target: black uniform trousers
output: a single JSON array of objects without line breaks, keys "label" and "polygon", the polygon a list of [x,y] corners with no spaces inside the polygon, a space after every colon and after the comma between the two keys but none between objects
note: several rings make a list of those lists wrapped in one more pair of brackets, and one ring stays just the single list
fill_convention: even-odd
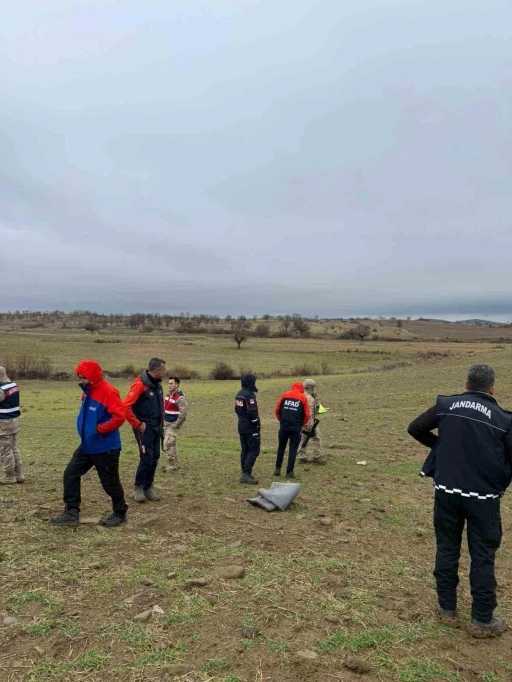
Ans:
[{"label": "black uniform trousers", "polygon": [[92,467],[96,468],[102,487],[112,500],[113,511],[121,516],[125,515],[127,507],[124,497],[124,493],[119,474],[119,466],[120,450],[111,450],[104,453],[91,455],[83,453],[80,446],[74,453],[64,472],[64,493],[63,497],[66,508],[80,510],[81,498],[81,479]]},{"label": "black uniform trousers", "polygon": [[260,453],[260,433],[255,431],[247,432],[239,432],[241,451],[240,456],[242,473],[250,475],[256,460]]},{"label": "black uniform trousers", "polygon": [[436,490],[434,506],[434,523],[437,547],[434,575],[436,580],[439,603],[442,609],[455,610],[457,602],[458,569],[463,530],[466,522],[468,545],[471,560],[470,573],[470,583],[472,598],[472,618],[485,623],[490,622],[496,605],[496,583],[494,569],[495,554],[501,543],[502,531],[500,512],[500,498],[481,500],[473,497],[469,498]]},{"label": "black uniform trousers", "polygon": [[287,474],[294,471],[295,462],[302,435],[302,428],[300,425],[296,427],[292,427],[281,424],[278,434],[278,447],[276,459],[276,468],[280,469],[282,465],[286,448],[289,441],[289,451],[286,472]]},{"label": "black uniform trousers", "polygon": [[161,451],[161,430],[152,428],[147,426],[145,431],[142,435],[134,429],[134,433],[139,449],[140,459],[135,478],[135,486],[141,486],[144,490],[148,490],[152,487]]}]

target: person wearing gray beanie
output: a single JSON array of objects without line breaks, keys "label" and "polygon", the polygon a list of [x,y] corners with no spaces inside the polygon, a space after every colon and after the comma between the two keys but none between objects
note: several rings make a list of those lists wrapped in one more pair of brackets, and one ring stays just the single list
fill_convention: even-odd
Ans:
[{"label": "person wearing gray beanie", "polygon": [[[318,403],[316,390],[317,384],[313,379],[307,379],[303,381],[304,390],[304,394],[308,402],[313,420],[314,418],[313,426],[310,431],[303,431],[298,453],[298,459],[299,463],[327,464],[326,458],[321,455],[321,450],[322,440],[316,417],[318,410],[319,403]],[[311,444],[312,458],[307,457],[307,450],[308,444]]]}]

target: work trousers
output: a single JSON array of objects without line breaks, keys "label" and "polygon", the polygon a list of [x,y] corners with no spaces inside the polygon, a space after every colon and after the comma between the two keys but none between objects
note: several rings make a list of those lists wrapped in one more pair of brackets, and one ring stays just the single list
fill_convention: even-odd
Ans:
[{"label": "work trousers", "polygon": [[276,468],[280,469],[282,465],[286,448],[289,442],[289,451],[286,472],[287,474],[294,471],[295,462],[301,439],[301,427],[290,427],[281,425],[278,434],[278,446],[276,460]]},{"label": "work trousers", "polygon": [[250,475],[256,460],[260,453],[260,432],[253,432],[247,433],[239,432],[241,448],[240,461],[241,459],[241,469],[242,473]]},{"label": "work trousers", "polygon": [[165,423],[164,428],[163,450],[167,457],[170,466],[179,467],[177,445],[177,432],[179,430],[175,428],[174,423]]},{"label": "work trousers", "polygon": [[436,580],[439,603],[442,609],[455,610],[457,603],[458,568],[463,530],[466,522],[468,546],[471,560],[470,573],[470,583],[472,599],[472,618],[485,623],[490,622],[496,605],[496,583],[494,569],[495,554],[501,543],[502,531],[500,512],[500,499],[479,500],[473,497],[469,498],[436,490],[434,506],[434,524],[437,547],[434,575]]},{"label": "work trousers", "polygon": [[135,437],[139,447],[140,459],[135,478],[135,486],[140,486],[145,490],[149,490],[153,484],[156,470],[160,456],[161,440],[161,432],[147,427],[143,435],[134,430]]},{"label": "work trousers", "polygon": [[17,441],[18,433],[6,435],[0,435],[0,466],[3,468],[6,480],[21,479],[23,478],[23,470],[21,456],[18,448]]},{"label": "work trousers", "polygon": [[119,466],[120,450],[111,450],[104,453],[92,455],[84,454],[80,446],[74,453],[64,472],[64,493],[63,497],[66,508],[80,510],[81,498],[81,479],[91,468],[95,467],[102,486],[106,493],[111,497],[113,510],[117,514],[124,516],[128,507],[125,502],[123,489],[119,475]]}]

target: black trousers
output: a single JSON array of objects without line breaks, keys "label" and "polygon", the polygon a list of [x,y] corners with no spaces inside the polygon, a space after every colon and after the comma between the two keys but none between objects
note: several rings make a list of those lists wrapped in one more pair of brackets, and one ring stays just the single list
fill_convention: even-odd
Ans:
[{"label": "black trousers", "polygon": [[284,458],[286,448],[289,441],[289,452],[286,473],[290,473],[293,472],[296,458],[301,439],[301,427],[289,427],[281,425],[278,434],[278,447],[276,459],[276,468],[281,468]]},{"label": "black trousers", "polygon": [[143,435],[134,430],[134,434],[139,447],[140,459],[135,478],[135,486],[142,486],[143,490],[148,490],[153,484],[156,471],[161,452],[161,432],[147,427]]},{"label": "black trousers", "polygon": [[64,472],[63,480],[64,484],[64,493],[63,497],[66,508],[80,510],[81,498],[81,477],[87,473],[91,468],[95,467],[103,488],[112,500],[113,511],[120,515],[124,516],[128,507],[125,502],[123,489],[119,475],[119,466],[120,450],[111,450],[102,454],[88,455],[83,453],[80,446],[74,453]]},{"label": "black trousers", "polygon": [[495,554],[501,543],[502,531],[500,512],[500,499],[481,500],[463,497],[459,495],[436,491],[434,506],[434,523],[437,547],[434,575],[436,580],[438,597],[441,608],[451,610],[456,608],[457,601],[458,569],[463,530],[466,522],[468,545],[471,560],[470,575],[470,583],[472,598],[472,617],[478,621],[487,623],[491,620],[496,604],[496,583],[494,569]]},{"label": "black trousers", "polygon": [[256,460],[260,453],[260,433],[258,432],[245,433],[239,432],[241,447],[241,452],[240,456],[241,462],[241,472],[247,474],[251,474]]}]

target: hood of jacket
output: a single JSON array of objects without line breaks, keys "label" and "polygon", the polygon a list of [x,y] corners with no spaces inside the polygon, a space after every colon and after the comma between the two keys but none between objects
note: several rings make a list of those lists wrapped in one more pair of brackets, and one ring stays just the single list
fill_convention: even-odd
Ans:
[{"label": "hood of jacket", "polygon": [[258,389],[256,387],[256,382],[257,378],[253,373],[248,373],[241,376],[241,384],[242,388],[244,388],[253,392],[258,392]]},{"label": "hood of jacket", "polygon": [[102,369],[99,363],[93,360],[85,360],[80,362],[75,369],[75,373],[82,376],[86,377],[91,384],[95,384],[103,379],[103,374]]},{"label": "hood of jacket", "polygon": [[0,366],[0,383],[2,383],[9,382],[9,378],[8,378],[6,370],[4,367]]},{"label": "hood of jacket", "polygon": [[296,382],[292,384],[291,391],[296,392],[302,394],[304,394],[304,386],[302,382]]}]

